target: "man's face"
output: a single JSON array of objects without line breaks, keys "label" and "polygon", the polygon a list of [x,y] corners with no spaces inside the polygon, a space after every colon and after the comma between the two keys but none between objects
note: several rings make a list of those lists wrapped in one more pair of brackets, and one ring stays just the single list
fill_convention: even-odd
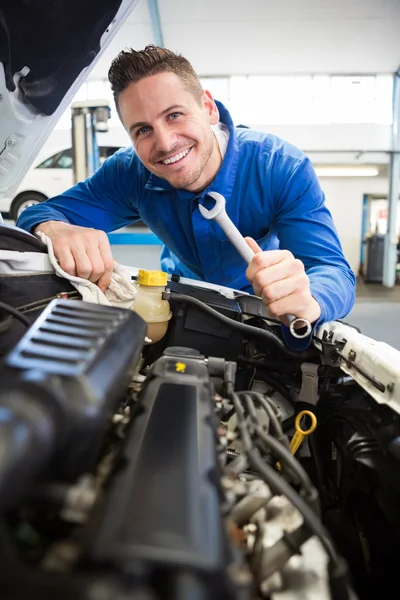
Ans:
[{"label": "man's face", "polygon": [[119,96],[119,110],[123,125],[130,134],[135,150],[143,164],[154,174],[166,180],[175,187],[195,191],[202,189],[215,177],[221,163],[221,157],[210,126],[218,122],[219,118],[218,110],[209,92],[204,91],[200,105],[178,76],[169,72],[163,72],[130,84]]}]

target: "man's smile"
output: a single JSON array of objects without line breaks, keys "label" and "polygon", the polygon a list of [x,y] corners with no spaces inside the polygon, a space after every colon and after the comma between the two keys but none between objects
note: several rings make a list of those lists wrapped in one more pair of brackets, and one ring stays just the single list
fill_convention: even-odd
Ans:
[{"label": "man's smile", "polygon": [[190,152],[192,148],[188,148],[166,159],[159,161],[158,164],[166,165],[166,166],[175,164],[179,162],[180,164]]}]

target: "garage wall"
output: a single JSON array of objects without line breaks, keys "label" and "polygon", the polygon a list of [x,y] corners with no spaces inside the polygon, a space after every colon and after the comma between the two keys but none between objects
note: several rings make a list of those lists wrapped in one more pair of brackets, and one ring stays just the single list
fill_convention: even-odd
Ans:
[{"label": "garage wall", "polygon": [[[336,125],[319,125],[305,126],[285,125],[264,125],[256,127],[279,136],[305,151],[314,164],[346,164],[350,165],[373,164],[380,166],[384,172],[387,168],[391,137],[391,127],[387,125],[363,124],[338,124]],[[363,194],[378,194],[384,197],[388,196],[389,184],[386,176],[379,177],[321,177],[320,181],[326,197],[326,202],[332,214],[343,246],[344,252],[353,270],[357,273],[359,268],[362,219]],[[352,150],[360,152],[350,152]]]},{"label": "garage wall", "polygon": [[387,178],[383,177],[365,178],[338,178],[320,178],[321,184],[324,191],[327,205],[332,214],[337,229],[340,237],[345,255],[355,273],[358,273],[360,258],[363,194],[378,194],[385,197],[388,193],[388,183]]},{"label": "garage wall", "polygon": [[264,123],[266,124],[251,124],[250,126],[263,131],[267,131],[295,145],[304,151],[349,151],[353,150],[366,151],[386,151],[390,149],[391,143],[391,125],[379,125],[371,123],[364,123],[356,124],[352,123],[344,124],[309,125],[281,125]]}]

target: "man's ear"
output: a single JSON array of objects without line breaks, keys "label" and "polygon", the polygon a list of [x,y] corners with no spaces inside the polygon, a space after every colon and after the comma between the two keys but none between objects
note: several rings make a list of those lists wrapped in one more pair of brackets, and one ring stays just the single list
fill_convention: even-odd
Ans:
[{"label": "man's ear", "polygon": [[220,119],[219,112],[212,95],[207,89],[202,91],[203,100],[203,104],[206,111],[209,119],[209,123],[213,125],[218,123]]}]

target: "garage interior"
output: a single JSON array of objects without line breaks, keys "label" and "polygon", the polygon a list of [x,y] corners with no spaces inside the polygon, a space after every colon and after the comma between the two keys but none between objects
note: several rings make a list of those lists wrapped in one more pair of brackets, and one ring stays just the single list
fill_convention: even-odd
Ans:
[{"label": "garage interior", "polygon": [[[5,0],[0,13],[0,600],[378,600],[397,600],[400,549],[400,0],[202,0],[49,0],[45,3]],[[201,85],[223,104],[212,130],[203,98],[194,111],[193,89],[168,84],[177,74],[161,71],[128,84],[122,92],[143,115],[130,127],[138,136],[135,148],[117,113],[108,78],[110,63],[124,49],[142,50],[150,43],[186,56],[199,76]],[[277,250],[280,243],[304,258],[313,296],[301,261],[285,253],[292,270],[279,273],[280,261],[262,269],[293,303],[274,315],[267,282],[259,294],[244,266],[272,256],[243,241],[246,227],[264,250]],[[189,139],[189,146],[172,145],[160,155],[138,149],[155,122],[161,136]],[[196,127],[179,130],[180,102],[155,111],[172,89],[174,94],[189,94]],[[228,233],[209,213],[226,200],[210,186],[221,184],[221,172],[234,224]],[[208,136],[210,154],[191,184],[174,185],[181,173],[195,174]],[[237,172],[230,162],[234,145],[247,147]],[[161,236],[173,249],[160,272]],[[318,180],[342,245],[344,258],[322,201]],[[342,320],[335,317],[351,300],[356,286],[355,305]],[[301,284],[287,292],[285,285],[298,277]],[[173,243],[187,243],[180,256]],[[37,23],[54,24],[38,32]],[[148,150],[158,147],[149,135]],[[28,171],[26,155],[35,158]]]}]

